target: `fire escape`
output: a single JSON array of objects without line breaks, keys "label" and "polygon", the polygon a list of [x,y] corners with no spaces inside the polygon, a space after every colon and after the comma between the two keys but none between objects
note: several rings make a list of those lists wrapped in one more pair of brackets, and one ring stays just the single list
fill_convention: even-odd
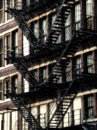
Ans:
[{"label": "fire escape", "polygon": [[[21,9],[8,7],[7,12],[13,16],[17,24],[22,31],[23,33],[26,37],[31,45],[36,51],[34,54],[28,56],[24,56],[16,55],[12,50],[8,58],[9,58],[16,68],[26,80],[30,83],[32,92],[35,91],[35,92],[39,91],[42,87],[47,88],[51,86],[58,86],[57,88],[53,87],[56,89],[60,90],[60,86],[65,86],[65,83],[61,83],[59,84],[60,77],[62,76],[62,71],[61,67],[62,63],[64,63],[66,68],[69,63],[71,58],[74,54],[81,46],[83,40],[87,39],[92,38],[96,39],[97,35],[97,32],[93,30],[82,29],[82,28],[78,30],[75,30],[75,24],[72,30],[72,34],[73,34],[70,40],[63,44],[64,43],[57,43],[57,41],[61,33],[63,28],[65,27],[65,23],[69,15],[73,8],[75,1],[73,0],[57,0],[57,2],[54,0],[53,1],[47,0],[42,0],[38,2],[34,2],[28,7],[22,7]],[[88,76],[84,74],[80,75],[76,75],[74,79],[70,82],[66,84],[67,86],[66,88],[62,87],[62,89],[60,94],[56,96],[57,92],[57,90],[55,96],[57,99],[57,106],[55,111],[50,119],[47,124],[46,129],[53,128],[59,128],[62,121],[64,117],[76,96],[78,92],[77,88],[76,87],[80,80],[81,82],[82,80],[83,84],[87,82],[88,80],[92,81],[96,81],[96,77],[93,73],[93,78],[89,78],[91,77],[90,73]],[[32,17],[31,11],[32,13],[34,10],[45,9],[42,7],[48,7],[48,4],[52,5],[48,8],[57,8],[57,13],[56,18],[52,26],[51,27],[45,43],[41,43],[35,36],[33,32],[30,27],[30,23],[29,22]],[[26,93],[22,94],[22,99],[20,94],[12,93],[8,93],[8,95],[11,99],[18,110],[27,122],[28,122],[30,129],[38,130],[39,129],[43,129],[41,125],[31,112],[28,106],[31,100],[30,95],[25,98],[25,94]],[[49,57],[47,58],[51,60],[55,59],[55,63],[50,73],[49,77],[42,82],[42,83],[38,81],[34,74],[34,72],[29,70],[29,68],[34,65],[33,64],[34,59],[38,60],[39,58],[44,57],[45,59],[45,55]],[[73,73],[75,75],[76,71],[75,69]],[[52,58],[48,56],[52,54]],[[63,89],[64,92],[62,92]],[[51,95],[52,96],[55,94]]]}]

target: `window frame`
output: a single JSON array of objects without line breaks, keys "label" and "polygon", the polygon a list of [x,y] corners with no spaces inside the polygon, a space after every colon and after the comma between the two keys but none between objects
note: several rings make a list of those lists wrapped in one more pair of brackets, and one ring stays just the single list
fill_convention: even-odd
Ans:
[{"label": "window frame", "polygon": [[80,29],[81,25],[81,6],[78,0],[75,5],[75,28],[76,30]]},{"label": "window frame", "polygon": [[44,18],[40,19],[40,31],[41,29],[39,36],[40,34],[40,39],[42,43],[45,43],[46,41],[48,29],[48,24],[47,17],[42,17]]},{"label": "window frame", "polygon": [[[87,29],[92,29],[92,18],[93,20],[92,14],[92,9],[93,11],[92,6],[93,5],[92,0],[86,0],[86,19],[87,25]],[[91,1],[90,2],[90,3],[87,2]]]},{"label": "window frame", "polygon": [[18,29],[17,29],[13,31],[12,34],[12,50],[16,56],[18,53]]},{"label": "window frame", "polygon": [[3,84],[1,80],[0,83],[0,100],[3,100]]},{"label": "window frame", "polygon": [[82,71],[83,70],[82,65],[82,61],[81,56],[77,57],[76,56],[75,62],[76,74],[80,74]]},{"label": "window frame", "polygon": [[[1,41],[0,46],[0,67],[4,66],[3,65],[3,38],[0,38],[0,43]],[[1,46],[1,44],[2,44],[2,45]]]},{"label": "window frame", "polygon": [[[4,93],[7,94],[11,92],[11,87],[10,82],[11,84],[10,78],[6,78],[5,80],[4,78]],[[8,98],[7,95],[6,98]]]},{"label": "window frame", "polygon": [[[5,1],[1,0],[2,2],[2,6],[0,8],[0,13],[3,15],[0,15],[1,16],[0,19],[0,23],[1,25],[4,21],[4,2]],[[1,6],[1,2],[0,4]]]},{"label": "window frame", "polygon": [[[8,33],[5,37],[5,58],[8,58],[9,55],[11,51],[11,35],[9,34]],[[8,59],[5,61],[5,65],[11,64],[10,63],[9,59]]]},{"label": "window frame", "polygon": [[86,95],[85,98],[85,105],[84,103],[85,111],[85,118],[88,119],[94,118],[94,98],[93,94],[88,94],[90,95]]},{"label": "window frame", "polygon": [[[18,75],[14,75],[11,77],[11,81],[12,91],[14,93],[18,93]],[[16,83],[15,84],[15,82],[16,82]]]}]

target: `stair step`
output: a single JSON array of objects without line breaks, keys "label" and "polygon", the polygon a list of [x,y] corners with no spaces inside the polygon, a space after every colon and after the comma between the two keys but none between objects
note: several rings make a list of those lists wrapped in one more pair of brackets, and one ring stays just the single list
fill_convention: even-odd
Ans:
[{"label": "stair step", "polygon": [[24,105],[24,101],[23,103],[22,100],[18,97],[19,96],[15,94],[11,96],[11,94],[9,94],[9,95],[13,102],[16,107],[18,108],[20,109],[18,109],[27,122],[28,122],[29,126],[31,126],[32,127],[33,125],[33,129],[35,129],[39,127],[41,130],[41,128],[37,121],[31,113],[30,114],[29,108],[27,108],[25,104]]}]

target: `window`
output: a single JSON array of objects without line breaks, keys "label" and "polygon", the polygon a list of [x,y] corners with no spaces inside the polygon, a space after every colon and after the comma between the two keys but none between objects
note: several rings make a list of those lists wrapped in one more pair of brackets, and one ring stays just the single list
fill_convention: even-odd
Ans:
[{"label": "window", "polygon": [[12,90],[14,93],[18,93],[18,76],[16,75],[12,77]]},{"label": "window", "polygon": [[[50,108],[49,114],[50,119],[53,115],[55,111],[57,106],[56,102],[51,102],[49,105],[49,110]],[[56,116],[56,118],[57,118],[57,117]],[[56,122],[56,121],[55,120],[55,122]]]},{"label": "window", "polygon": [[10,113],[4,113],[4,129],[6,130],[10,130]]},{"label": "window", "polygon": [[94,104],[92,103],[94,103],[93,99],[94,101],[93,95],[88,95],[86,96],[85,97],[85,114],[86,118],[93,118],[94,114],[94,106],[93,108]]},{"label": "window", "polygon": [[14,54],[18,54],[18,31],[16,30],[12,32],[12,49],[14,53]]},{"label": "window", "polygon": [[87,55],[87,71],[88,73],[92,73],[93,71],[93,60],[92,53],[91,53]]},{"label": "window", "polygon": [[2,67],[3,54],[3,42],[1,38],[0,40],[0,67]]},{"label": "window", "polygon": [[11,125],[12,123],[11,130],[18,130],[18,112],[17,111],[13,111],[12,113],[12,117],[11,120],[12,118]]},{"label": "window", "polygon": [[26,5],[29,6],[30,5],[30,1],[32,0],[26,0]]},{"label": "window", "polygon": [[53,14],[51,17],[51,25],[53,25],[55,21],[56,17],[56,14]]},{"label": "window", "polygon": [[[5,13],[5,19],[6,21],[10,19],[11,19],[11,15],[9,13]],[[7,10],[7,8],[10,4],[10,0],[5,0],[5,10]]]},{"label": "window", "polygon": [[81,114],[82,110],[81,107],[82,109],[82,102],[81,97],[77,97],[77,99],[76,97],[73,103],[73,109],[74,111],[73,112],[74,120],[73,120],[75,124],[76,125],[80,124],[82,120],[82,115],[81,117],[82,112]]},{"label": "window", "polygon": [[39,116],[38,118],[39,115],[38,114],[39,110],[38,112],[38,108],[39,107],[35,106],[31,108],[31,112],[35,118],[36,120],[37,118],[39,122]]},{"label": "window", "polygon": [[75,7],[75,22],[76,30],[80,29],[81,23],[81,15],[80,4],[76,4]]},{"label": "window", "polygon": [[30,0],[23,0],[23,6],[24,8],[30,5],[31,2],[34,3]]},{"label": "window", "polygon": [[71,71],[72,73],[70,63],[66,66],[65,71],[66,81],[70,81],[71,79]]},{"label": "window", "polygon": [[65,26],[65,39],[66,41],[70,40],[71,36],[71,31],[70,20],[70,16],[72,15],[69,15],[66,21]]},{"label": "window", "polygon": [[32,74],[33,73],[36,80],[39,81],[39,72],[37,68],[36,70],[33,70]]},{"label": "window", "polygon": [[47,19],[45,18],[41,20],[41,33],[40,31],[41,35],[41,39],[40,39],[43,44],[46,40],[47,33],[48,29],[47,26],[48,28],[47,23]]},{"label": "window", "polygon": [[82,68],[81,57],[78,57],[76,60],[76,74],[80,74],[82,72]]},{"label": "window", "polygon": [[5,83],[4,81],[5,85],[4,88],[5,86],[5,94],[8,94],[10,91],[10,79],[5,79]]},{"label": "window", "polygon": [[39,81],[42,82],[46,79],[46,67],[42,67],[41,69],[40,67],[39,74]]},{"label": "window", "polygon": [[22,119],[22,130],[28,130],[28,121],[27,123],[23,117]]},{"label": "window", "polygon": [[0,84],[0,100],[2,100],[3,88],[1,81]]},{"label": "window", "polygon": [[0,113],[0,130],[2,130],[3,126],[3,122],[2,124],[3,120],[3,114]]},{"label": "window", "polygon": [[47,105],[45,104],[46,105],[41,105],[40,108],[40,123],[43,128],[45,128],[47,123],[47,119],[46,115],[47,111]]},{"label": "window", "polygon": [[10,7],[13,8],[17,8],[17,6],[19,2],[16,1],[18,0],[9,0],[10,2]]},{"label": "window", "polygon": [[[6,39],[6,45],[5,45],[6,47],[5,52],[6,50],[5,54],[7,55],[4,57],[8,58],[10,53],[11,48],[10,35],[7,35],[5,41]],[[7,58],[7,63],[5,64],[9,64],[10,62]]]},{"label": "window", "polygon": [[25,79],[23,79],[23,82],[24,92],[29,92],[29,82]]},{"label": "window", "polygon": [[3,23],[3,13],[4,15],[3,8],[3,0],[0,0],[0,23]]},{"label": "window", "polygon": [[86,0],[86,12],[87,24],[87,28],[90,29],[92,28],[92,14],[93,16],[92,11],[92,0]]},{"label": "window", "polygon": [[39,30],[38,21],[35,21],[34,25],[33,26],[34,30],[34,34],[36,38],[39,38]]},{"label": "window", "polygon": [[29,55],[30,51],[30,46],[29,42],[25,36],[23,34],[23,54],[24,56]]},{"label": "window", "polygon": [[[48,23],[49,21],[48,26],[48,32],[50,32],[54,24],[56,18],[56,14],[54,13],[52,14],[50,14],[48,18]],[[53,40],[51,40],[52,41],[53,43]],[[52,39],[52,35],[51,38]]]}]

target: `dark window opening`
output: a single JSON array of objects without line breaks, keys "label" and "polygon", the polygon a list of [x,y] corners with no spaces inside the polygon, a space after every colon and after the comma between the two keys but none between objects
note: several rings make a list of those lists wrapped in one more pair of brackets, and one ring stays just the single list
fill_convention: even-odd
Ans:
[{"label": "dark window opening", "polygon": [[2,100],[3,88],[2,83],[0,83],[0,100]]},{"label": "dark window opening", "polygon": [[12,91],[13,93],[17,93],[18,91],[18,79],[17,75],[16,75],[12,77]]},{"label": "dark window opening", "polygon": [[0,40],[0,67],[2,67],[3,54],[3,42],[1,38]]},{"label": "dark window opening", "polygon": [[93,95],[88,95],[86,96],[85,97],[85,107],[84,105],[85,109],[85,115],[86,119],[89,119],[94,117],[94,99]]}]

